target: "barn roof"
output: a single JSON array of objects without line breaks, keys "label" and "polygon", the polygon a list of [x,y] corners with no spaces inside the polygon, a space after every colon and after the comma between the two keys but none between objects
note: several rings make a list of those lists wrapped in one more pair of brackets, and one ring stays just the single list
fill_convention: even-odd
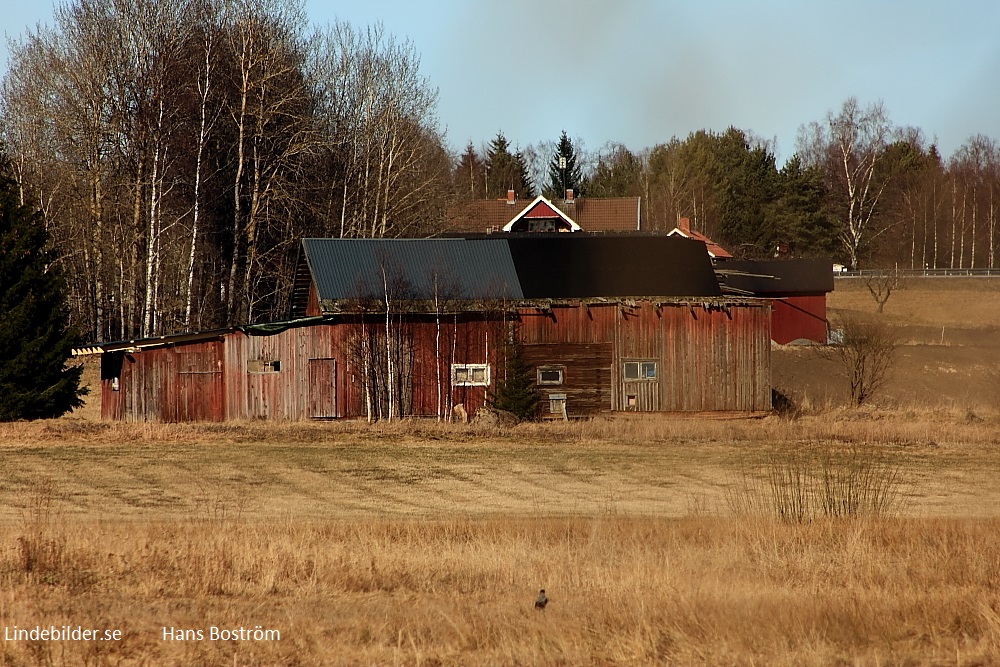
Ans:
[{"label": "barn roof", "polygon": [[703,243],[685,238],[651,234],[525,234],[504,235],[509,246],[525,298],[652,297],[700,297],[719,296],[721,292],[708,254]]},{"label": "barn roof", "polygon": [[[320,313],[346,312],[352,302],[384,299],[387,285],[395,302],[434,302],[435,295],[447,303],[546,299],[716,297],[722,294],[703,242],[657,234],[576,234],[532,232],[439,239],[303,239],[299,272],[306,281],[315,285]],[[305,315],[308,290],[299,290],[294,298],[293,314]]]},{"label": "barn roof", "polygon": [[828,258],[804,258],[800,259],[756,260],[729,260],[717,270],[724,289],[727,293],[748,294],[764,297],[776,297],[825,294],[834,290],[834,282],[832,268],[832,260]]},{"label": "barn roof", "polygon": [[511,299],[524,298],[507,244],[503,240],[425,239],[327,239],[311,238],[302,240],[304,255],[321,301],[385,298],[386,288],[396,300],[431,300],[435,298],[469,300],[506,298]]}]

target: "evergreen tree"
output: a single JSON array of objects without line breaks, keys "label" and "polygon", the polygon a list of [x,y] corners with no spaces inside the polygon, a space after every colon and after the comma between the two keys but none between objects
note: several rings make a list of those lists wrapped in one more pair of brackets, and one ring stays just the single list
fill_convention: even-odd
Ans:
[{"label": "evergreen tree", "polygon": [[577,157],[575,149],[565,130],[561,134],[554,154],[549,164],[549,183],[543,193],[550,199],[564,197],[567,190],[572,189],[576,196],[583,196],[585,187],[584,178]]},{"label": "evergreen tree", "polygon": [[491,141],[487,149],[486,167],[487,171],[487,197],[505,198],[509,189],[514,191],[518,199],[529,199],[534,197],[534,186],[524,159],[520,152],[512,153],[510,144],[501,132]]},{"label": "evergreen tree", "polygon": [[828,196],[822,173],[817,167],[805,167],[798,155],[793,155],[779,172],[780,194],[775,213],[778,240],[788,245],[795,255],[831,255],[840,250],[836,223],[827,206]]},{"label": "evergreen tree", "polygon": [[63,278],[51,252],[46,250],[47,234],[41,214],[20,204],[17,185],[8,175],[7,162],[0,158],[0,421],[57,417],[83,404],[81,398],[87,390],[79,387],[83,366],[66,367],[77,335],[69,325]]},{"label": "evergreen tree", "polygon": [[512,413],[521,421],[536,419],[540,408],[540,398],[535,386],[535,376],[533,368],[525,362],[518,344],[510,340],[502,350],[503,366],[495,384],[496,390],[488,393],[487,402],[490,407]]}]

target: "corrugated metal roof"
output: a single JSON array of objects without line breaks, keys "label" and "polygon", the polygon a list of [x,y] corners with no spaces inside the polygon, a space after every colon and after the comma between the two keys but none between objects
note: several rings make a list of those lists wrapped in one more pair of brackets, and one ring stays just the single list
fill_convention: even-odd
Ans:
[{"label": "corrugated metal roof", "polygon": [[521,299],[523,295],[508,246],[503,240],[423,239],[322,239],[303,239],[303,248],[321,301],[330,300],[384,298],[387,285],[392,299],[420,300],[445,299]]}]

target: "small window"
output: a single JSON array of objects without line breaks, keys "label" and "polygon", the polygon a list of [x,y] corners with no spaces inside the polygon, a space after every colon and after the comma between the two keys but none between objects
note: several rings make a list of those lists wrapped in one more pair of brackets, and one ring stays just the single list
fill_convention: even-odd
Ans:
[{"label": "small window", "polygon": [[490,380],[489,365],[485,364],[454,364],[452,367],[452,386],[488,386]]},{"label": "small window", "polygon": [[654,361],[628,361],[623,363],[623,376],[625,381],[632,381],[657,380],[657,363]]},{"label": "small window", "polygon": [[564,366],[543,366],[537,368],[537,385],[561,385],[564,381]]},{"label": "small window", "polygon": [[280,360],[247,360],[247,373],[257,374],[278,373],[280,372]]},{"label": "small window", "polygon": [[557,394],[548,394],[549,404],[549,410],[550,414],[560,415],[565,416],[567,412],[567,396],[564,392]]}]

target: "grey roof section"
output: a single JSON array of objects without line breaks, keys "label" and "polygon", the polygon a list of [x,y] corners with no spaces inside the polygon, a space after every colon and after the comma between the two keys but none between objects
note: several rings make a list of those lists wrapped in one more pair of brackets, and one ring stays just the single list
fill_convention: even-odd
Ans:
[{"label": "grey roof section", "polygon": [[524,297],[507,243],[502,239],[469,241],[464,239],[331,239],[311,238],[302,240],[304,253],[314,280],[320,301],[352,299],[384,299],[387,284],[392,300],[432,300],[436,297],[444,300],[519,299]]}]

